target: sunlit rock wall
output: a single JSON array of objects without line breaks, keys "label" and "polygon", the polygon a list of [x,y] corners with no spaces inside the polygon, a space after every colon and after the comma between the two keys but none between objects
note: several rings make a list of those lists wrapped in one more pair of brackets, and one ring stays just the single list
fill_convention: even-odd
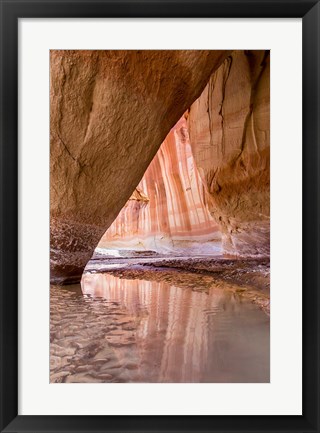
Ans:
[{"label": "sunlit rock wall", "polygon": [[270,217],[270,51],[234,51],[212,75],[202,94],[191,106],[188,119],[190,139],[196,164],[206,189],[210,211],[219,225],[223,234],[223,246],[225,252],[246,256],[265,255],[269,254]]},{"label": "sunlit rock wall", "polygon": [[167,252],[172,250],[182,253],[190,250],[194,252],[203,253],[212,253],[220,251],[220,234],[217,226],[206,205],[205,192],[193,159],[186,120],[183,116],[172,129],[162,144],[135,191],[113,223],[102,238],[99,247],[115,249],[120,248],[139,250],[153,250],[159,252]]}]

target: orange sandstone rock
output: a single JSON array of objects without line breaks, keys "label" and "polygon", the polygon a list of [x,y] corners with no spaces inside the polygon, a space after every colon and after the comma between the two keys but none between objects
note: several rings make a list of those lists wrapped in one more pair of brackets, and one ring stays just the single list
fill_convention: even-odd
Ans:
[{"label": "orange sandstone rock", "polygon": [[134,250],[153,250],[159,252],[169,252],[190,253],[191,248],[193,252],[202,253],[214,253],[220,250],[220,234],[217,226],[206,205],[203,186],[193,159],[186,120],[183,116],[172,129],[162,144],[135,191],[99,243],[99,247],[112,248],[126,248]]},{"label": "orange sandstone rock", "polygon": [[50,190],[51,278],[52,282],[78,281],[83,269],[102,235],[111,224],[138,184],[160,145],[174,124],[201,93],[213,72],[219,67],[229,53],[225,51],[206,51],[198,50],[176,51],[84,51],[52,50],[50,57]]},{"label": "orange sandstone rock", "polygon": [[223,232],[224,250],[233,254],[246,255],[269,255],[270,219],[270,60],[269,51],[234,51],[212,75],[200,97],[192,104],[188,118],[190,139],[195,160],[207,192],[210,210]]}]

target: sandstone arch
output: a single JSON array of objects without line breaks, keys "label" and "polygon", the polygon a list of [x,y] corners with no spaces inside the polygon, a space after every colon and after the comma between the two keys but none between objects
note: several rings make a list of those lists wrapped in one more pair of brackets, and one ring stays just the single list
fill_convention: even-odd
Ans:
[{"label": "sandstone arch", "polygon": [[200,95],[210,76],[221,64],[229,53],[225,51],[54,51],[50,54],[50,194],[51,282],[64,282],[79,281],[84,268],[100,238],[119,212],[135,188],[164,138],[183,113]]}]

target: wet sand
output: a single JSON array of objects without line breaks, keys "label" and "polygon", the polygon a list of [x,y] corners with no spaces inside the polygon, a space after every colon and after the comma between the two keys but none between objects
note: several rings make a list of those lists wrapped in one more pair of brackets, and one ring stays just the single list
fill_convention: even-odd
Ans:
[{"label": "wet sand", "polygon": [[270,315],[270,262],[269,258],[236,259],[231,257],[217,256],[172,257],[158,255],[157,257],[143,257],[96,258],[88,263],[85,274],[104,273],[109,273],[120,278],[138,279],[164,282],[175,284],[177,283],[183,287],[188,287],[192,290],[206,290],[211,287],[219,287],[232,292],[241,293],[242,297],[249,300],[259,306],[266,314]]}]

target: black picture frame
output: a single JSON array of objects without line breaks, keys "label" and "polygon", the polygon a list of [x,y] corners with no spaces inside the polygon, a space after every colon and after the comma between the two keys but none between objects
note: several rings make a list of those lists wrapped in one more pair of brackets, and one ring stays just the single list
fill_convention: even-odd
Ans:
[{"label": "black picture frame", "polygon": [[[313,0],[231,0],[173,0],[126,0],[110,1],[70,0],[66,1],[52,0],[33,1],[25,0],[0,0],[1,14],[1,169],[0,209],[1,213],[1,254],[0,265],[1,287],[1,339],[0,343],[1,363],[1,384],[0,432],[179,432],[320,432],[319,413],[319,297],[318,293],[319,283],[319,131],[319,86],[320,68],[319,41],[320,3]],[[303,19],[303,416],[23,416],[18,413],[18,173],[18,18],[30,18],[156,17],[275,18],[289,18],[298,17]]]}]

